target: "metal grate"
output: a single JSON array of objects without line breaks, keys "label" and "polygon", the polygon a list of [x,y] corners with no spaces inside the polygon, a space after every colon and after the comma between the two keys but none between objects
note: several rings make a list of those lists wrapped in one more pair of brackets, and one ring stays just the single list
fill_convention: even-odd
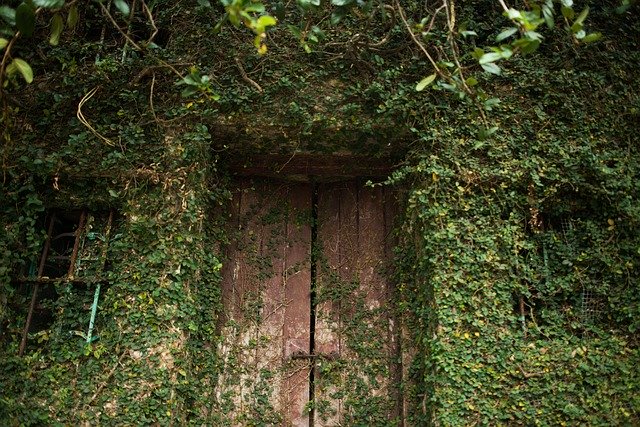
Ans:
[{"label": "metal grate", "polygon": [[[101,246],[92,245],[88,240],[95,240],[95,233],[91,232],[91,224],[94,219],[93,215],[88,214],[86,210],[71,212],[51,212],[46,221],[47,234],[43,249],[38,264],[37,272],[33,268],[29,276],[20,280],[24,284],[32,286],[31,299],[23,331],[18,353],[21,357],[25,351],[29,335],[33,328],[34,320],[37,324],[43,297],[56,299],[54,284],[61,281],[71,284],[83,284],[96,283],[96,288],[92,306],[91,319],[86,337],[87,341],[91,341],[100,289],[102,281],[101,276],[106,264],[107,252],[114,212],[110,212],[100,236]],[[79,267],[82,262],[96,264],[92,270],[93,276],[78,277]]]},{"label": "metal grate", "polygon": [[587,286],[583,286],[581,293],[580,299],[582,319],[584,323],[589,324],[596,323],[601,318],[602,312],[602,301],[600,296],[595,293]]}]

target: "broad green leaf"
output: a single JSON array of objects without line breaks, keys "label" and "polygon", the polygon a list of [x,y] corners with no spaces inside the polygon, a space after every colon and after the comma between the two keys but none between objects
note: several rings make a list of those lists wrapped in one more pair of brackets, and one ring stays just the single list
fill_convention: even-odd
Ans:
[{"label": "broad green leaf", "polygon": [[479,35],[474,31],[466,30],[465,31],[461,31],[461,35],[466,38],[466,37],[471,36],[475,36]]},{"label": "broad green leaf", "polygon": [[563,6],[569,8],[573,6],[573,0],[562,0],[561,2]]},{"label": "broad green leaf", "polygon": [[0,50],[3,50],[8,44],[8,40],[4,38],[0,38]]},{"label": "broad green leaf", "polygon": [[129,17],[130,13],[130,8],[128,4],[128,3],[123,0],[114,0],[114,3],[116,7],[125,17]]},{"label": "broad green leaf", "polygon": [[490,53],[485,53],[479,60],[479,62],[482,66],[482,64],[486,64],[494,62],[500,59],[502,59],[502,55],[500,53],[496,52],[488,52]]},{"label": "broad green leaf", "polygon": [[621,5],[615,9],[616,11],[616,13],[621,14],[625,13],[632,5],[632,1],[630,0],[623,0]]},{"label": "broad green leaf", "polygon": [[415,90],[419,92],[423,90],[429,85],[436,79],[437,75],[434,73],[424,78],[419,82],[417,84]]},{"label": "broad green leaf", "polygon": [[6,23],[12,26],[15,25],[15,21],[16,11],[12,8],[8,6],[2,5],[4,6],[0,6],[0,17],[2,17]]},{"label": "broad green leaf", "polygon": [[254,3],[252,4],[247,5],[249,6],[244,7],[243,11],[246,12],[264,13],[266,9],[265,10],[265,6],[261,3]]},{"label": "broad green leaf", "polygon": [[473,77],[470,77],[465,80],[465,81],[468,86],[472,87],[478,84],[478,80],[477,79]]},{"label": "broad green leaf", "polygon": [[548,0],[542,7],[543,16],[546,24],[548,28],[552,29],[555,25],[554,17],[553,4],[551,0]]},{"label": "broad green leaf", "polygon": [[298,39],[301,39],[302,37],[302,33],[300,29],[296,26],[291,24],[288,24],[287,27],[292,34]]},{"label": "broad green leaf", "polygon": [[347,15],[348,11],[348,7],[338,7],[332,13],[330,21],[332,25],[336,25],[341,21],[343,17]]},{"label": "broad green leaf", "polygon": [[76,26],[78,22],[79,17],[77,5],[74,3],[70,8],[68,13],[67,20],[67,25],[70,29],[74,29]]},{"label": "broad green leaf", "polygon": [[494,63],[487,63],[485,64],[481,64],[482,68],[486,71],[492,74],[499,75],[501,74],[501,70],[499,66],[498,66]]},{"label": "broad green leaf", "polygon": [[511,36],[517,32],[519,30],[515,27],[511,27],[503,31],[496,37],[496,42],[500,42]]},{"label": "broad green leaf", "polygon": [[496,98],[490,98],[483,102],[484,108],[488,111],[492,111],[492,107],[497,106],[501,102],[500,99]]},{"label": "broad green leaf", "polygon": [[221,32],[222,27],[227,20],[228,16],[229,16],[228,13],[225,13],[216,24],[213,29],[212,32],[213,34],[217,34]]},{"label": "broad green leaf", "polygon": [[257,27],[261,28],[265,28],[268,26],[272,26],[276,25],[277,22],[275,18],[271,16],[267,15],[262,15],[264,16],[260,16],[257,20]]},{"label": "broad green leaf", "polygon": [[16,22],[16,26],[21,33],[25,36],[31,36],[35,29],[35,16],[34,9],[26,3],[21,3],[16,10],[15,20]]},{"label": "broad green leaf", "polygon": [[602,38],[602,34],[598,32],[594,33],[592,33],[585,36],[582,40],[582,42],[588,43],[597,41],[598,40]]},{"label": "broad green leaf", "polygon": [[521,44],[521,51],[523,54],[527,54],[532,53],[537,50],[540,45],[541,42],[538,40],[526,40],[526,43]]},{"label": "broad green leaf", "polygon": [[572,33],[577,33],[583,30],[583,24],[579,22],[575,21],[577,22],[574,22],[570,29],[571,29]]},{"label": "broad green leaf", "polygon": [[499,127],[495,126],[494,127],[488,128],[481,128],[479,132],[478,137],[481,141],[484,140],[493,134],[497,131],[498,131]]},{"label": "broad green leaf", "polygon": [[351,4],[355,1],[353,0],[331,0],[331,3],[336,6],[346,6]]},{"label": "broad green leaf", "polygon": [[304,9],[308,9],[313,6],[316,7],[320,6],[320,0],[297,0],[298,5],[302,8]]},{"label": "broad green leaf", "polygon": [[64,5],[65,1],[63,0],[33,0],[33,4],[37,7],[39,7],[51,9],[55,9],[62,8]]},{"label": "broad green leaf", "polygon": [[56,12],[51,20],[51,27],[49,43],[54,46],[57,46],[64,26],[63,20],[60,14]]},{"label": "broad green leaf", "polygon": [[506,13],[509,19],[514,20],[520,20],[522,19],[522,15],[520,11],[516,10],[517,9],[510,8]]},{"label": "broad green leaf", "polygon": [[574,15],[575,17],[575,12],[571,7],[567,7],[563,6],[561,9],[561,12],[564,18],[569,19],[573,19]]},{"label": "broad green leaf", "polygon": [[585,20],[589,13],[589,7],[587,6],[580,14],[576,19],[575,23],[583,24]]},{"label": "broad green leaf", "polygon": [[543,36],[539,33],[535,31],[526,31],[524,35],[529,39],[534,40],[542,40]]},{"label": "broad green leaf", "polygon": [[479,60],[484,54],[485,53],[483,49],[476,47],[473,52],[472,55],[474,59]]},{"label": "broad green leaf", "polygon": [[33,72],[31,68],[27,62],[19,58],[14,58],[10,65],[13,66],[20,72],[27,83],[31,83],[33,80]]}]

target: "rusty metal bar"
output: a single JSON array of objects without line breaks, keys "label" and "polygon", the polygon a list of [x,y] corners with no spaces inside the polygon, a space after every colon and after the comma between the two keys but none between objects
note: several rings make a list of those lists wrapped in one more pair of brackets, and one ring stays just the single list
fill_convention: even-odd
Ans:
[{"label": "rusty metal bar", "polygon": [[113,210],[110,210],[109,215],[105,229],[105,235],[104,244],[101,253],[100,265],[99,268],[98,275],[101,275],[104,270],[106,263],[110,237],[111,232],[114,213]]},{"label": "rusty metal bar", "polygon": [[[22,356],[25,350],[28,336],[28,333],[32,319],[37,299],[37,296],[39,288],[39,283],[35,282],[29,309],[23,332],[18,355]],[[37,275],[37,279],[41,278],[43,274],[50,246],[51,238],[55,221],[55,212],[52,212],[50,220],[44,247],[42,252]]]},{"label": "rusty metal bar", "polygon": [[82,209],[81,213],[78,227],[75,232],[75,239],[73,249],[70,260],[70,263],[67,276],[67,279],[73,279],[75,271],[75,266],[77,258],[79,248],[80,238],[84,229],[85,224],[86,220],[86,210]]}]

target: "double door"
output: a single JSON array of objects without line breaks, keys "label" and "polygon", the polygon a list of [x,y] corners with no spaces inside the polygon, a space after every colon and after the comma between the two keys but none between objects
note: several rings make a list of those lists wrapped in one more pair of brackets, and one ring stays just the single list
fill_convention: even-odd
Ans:
[{"label": "double door", "polygon": [[340,426],[349,425],[384,426],[403,425],[402,371],[399,324],[393,305],[395,291],[389,279],[391,252],[391,227],[394,205],[389,189],[382,187],[367,187],[357,180],[314,184],[243,178],[234,192],[227,230],[229,239],[223,270],[222,294],[223,310],[220,320],[221,341],[219,347],[221,366],[215,405],[219,425],[240,426]]}]

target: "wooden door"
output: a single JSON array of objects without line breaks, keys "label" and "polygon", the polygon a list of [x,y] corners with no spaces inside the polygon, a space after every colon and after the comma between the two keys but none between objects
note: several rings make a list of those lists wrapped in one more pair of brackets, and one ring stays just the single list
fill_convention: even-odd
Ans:
[{"label": "wooden door", "polygon": [[220,329],[222,338],[219,349],[222,365],[218,383],[216,409],[219,425],[240,426],[282,426],[401,425],[402,403],[399,392],[401,372],[397,322],[392,308],[393,290],[389,284],[387,270],[390,257],[390,234],[393,205],[383,188],[367,188],[355,181],[326,184],[293,183],[273,180],[244,178],[240,182],[233,198],[228,231],[230,241],[223,270],[222,294],[224,309]]}]

